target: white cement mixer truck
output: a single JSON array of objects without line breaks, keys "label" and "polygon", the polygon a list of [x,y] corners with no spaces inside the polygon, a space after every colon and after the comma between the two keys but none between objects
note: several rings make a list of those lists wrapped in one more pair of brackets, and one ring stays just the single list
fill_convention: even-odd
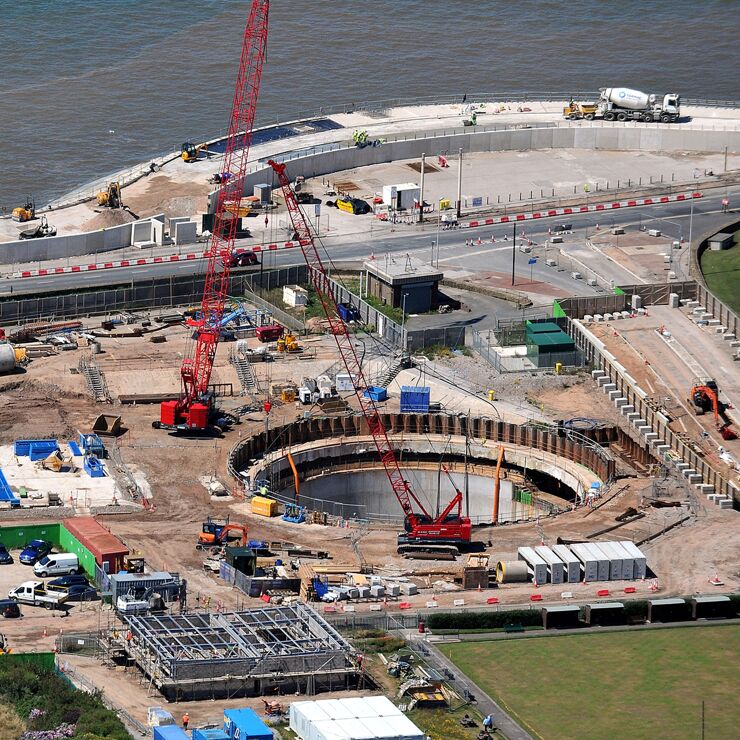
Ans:
[{"label": "white cement mixer truck", "polygon": [[665,123],[677,121],[680,115],[680,96],[674,93],[666,94],[661,98],[655,95],[620,87],[620,88],[600,88],[599,111],[600,115],[607,121],[620,121],[633,120],[647,122],[659,121]]}]

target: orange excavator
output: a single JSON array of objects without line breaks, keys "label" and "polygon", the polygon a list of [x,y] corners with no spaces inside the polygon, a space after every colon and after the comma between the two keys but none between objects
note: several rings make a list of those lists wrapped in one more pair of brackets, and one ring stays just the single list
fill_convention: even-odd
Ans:
[{"label": "orange excavator", "polygon": [[726,414],[726,405],[719,398],[719,392],[716,381],[712,379],[694,381],[690,392],[689,402],[693,405],[696,415],[702,415],[710,410],[713,411],[717,428],[724,440],[730,440],[737,439],[737,433],[731,427],[731,421]]},{"label": "orange excavator", "polygon": [[246,526],[237,524],[227,524],[215,532],[208,532],[204,531],[199,534],[198,541],[196,545],[196,549],[200,550],[208,548],[220,547],[233,540],[241,540],[240,547],[246,547],[248,542],[248,532]]}]

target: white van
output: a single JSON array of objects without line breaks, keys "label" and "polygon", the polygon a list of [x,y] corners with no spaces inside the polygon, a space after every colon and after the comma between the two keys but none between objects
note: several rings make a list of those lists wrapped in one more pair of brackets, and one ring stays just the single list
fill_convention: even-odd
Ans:
[{"label": "white van", "polygon": [[77,555],[66,553],[61,553],[57,554],[49,554],[45,556],[34,565],[34,574],[40,577],[68,575],[78,573],[80,569],[79,561]]}]

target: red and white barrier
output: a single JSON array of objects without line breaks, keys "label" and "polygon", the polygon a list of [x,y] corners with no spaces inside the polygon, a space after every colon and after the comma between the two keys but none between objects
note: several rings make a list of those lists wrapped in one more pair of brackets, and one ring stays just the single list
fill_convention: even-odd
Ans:
[{"label": "red and white barrier", "polygon": [[[175,262],[202,259],[206,257],[206,253],[188,253],[114,261],[100,263],[28,270],[14,273],[11,277],[18,278],[40,277],[108,269],[127,268],[163,263]],[[243,249],[239,248],[235,252],[246,251],[252,251],[256,253],[294,248],[302,244],[298,241],[289,241],[287,242],[252,246]]]},{"label": "red and white barrier", "polygon": [[650,205],[658,205],[689,200],[703,197],[702,192],[691,192],[678,194],[632,199],[553,209],[501,216],[461,223],[459,228],[473,228],[484,226],[507,224],[530,220],[553,217],[574,215],[583,213],[607,211],[616,209]]}]

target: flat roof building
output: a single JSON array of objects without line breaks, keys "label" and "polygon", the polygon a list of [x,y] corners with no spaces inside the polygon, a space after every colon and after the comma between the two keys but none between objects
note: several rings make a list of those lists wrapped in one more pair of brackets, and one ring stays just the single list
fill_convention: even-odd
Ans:
[{"label": "flat roof building", "polygon": [[440,270],[409,256],[403,257],[399,256],[367,261],[363,265],[367,273],[367,294],[372,296],[385,305],[402,309],[407,313],[425,313],[435,308],[439,303],[438,286],[444,275]]}]

